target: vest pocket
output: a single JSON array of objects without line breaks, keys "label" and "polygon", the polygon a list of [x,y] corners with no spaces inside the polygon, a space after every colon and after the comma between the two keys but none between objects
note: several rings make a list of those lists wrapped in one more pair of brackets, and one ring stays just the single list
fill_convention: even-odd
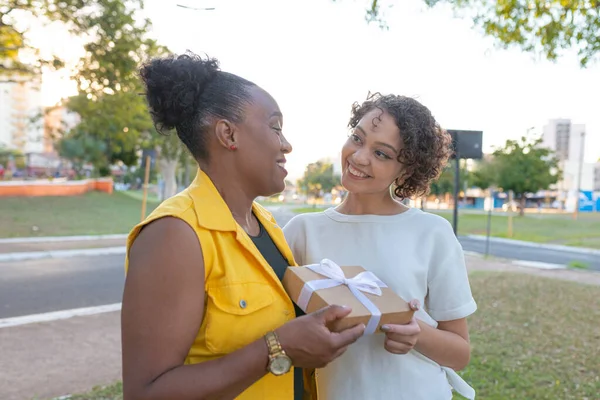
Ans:
[{"label": "vest pocket", "polygon": [[207,307],[205,316],[206,328],[205,335],[207,349],[216,354],[228,354],[248,344],[261,337],[272,327],[278,326],[277,313],[273,313],[270,307],[274,301],[272,289],[269,285],[261,283],[241,283],[207,288]]}]

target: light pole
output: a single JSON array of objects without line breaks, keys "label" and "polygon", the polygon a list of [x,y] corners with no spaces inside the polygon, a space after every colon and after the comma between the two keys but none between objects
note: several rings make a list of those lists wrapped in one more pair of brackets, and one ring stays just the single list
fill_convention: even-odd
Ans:
[{"label": "light pole", "polygon": [[576,198],[574,215],[574,219],[577,220],[579,212],[580,204],[580,197],[581,185],[582,171],[584,156],[585,131],[582,131],[581,134],[580,153],[578,169],[578,176],[576,194],[575,193]]}]

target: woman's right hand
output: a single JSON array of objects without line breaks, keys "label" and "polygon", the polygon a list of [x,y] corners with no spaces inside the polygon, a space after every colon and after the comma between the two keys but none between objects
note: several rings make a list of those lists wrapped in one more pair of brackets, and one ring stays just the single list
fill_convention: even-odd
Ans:
[{"label": "woman's right hand", "polygon": [[276,331],[283,349],[291,359],[294,366],[301,368],[322,368],[345,352],[348,346],[356,341],[363,335],[365,328],[364,324],[360,324],[340,332],[333,332],[329,330],[328,325],[335,321],[345,317],[352,311],[348,307],[332,305],[307,315],[295,319],[283,325]]}]

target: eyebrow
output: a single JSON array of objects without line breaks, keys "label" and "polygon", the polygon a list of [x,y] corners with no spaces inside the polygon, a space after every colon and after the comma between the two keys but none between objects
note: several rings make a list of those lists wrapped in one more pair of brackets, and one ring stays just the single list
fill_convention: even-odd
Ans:
[{"label": "eyebrow", "polygon": [[[399,154],[398,150],[396,148],[389,144],[382,142],[378,141],[374,143],[381,145],[390,149],[396,153],[397,154]],[[364,136],[368,136],[367,133],[361,126],[357,125],[356,128],[362,132]]]},{"label": "eyebrow", "polygon": [[276,111],[272,113],[269,118],[271,118],[275,116],[283,117],[283,115],[280,111]]}]

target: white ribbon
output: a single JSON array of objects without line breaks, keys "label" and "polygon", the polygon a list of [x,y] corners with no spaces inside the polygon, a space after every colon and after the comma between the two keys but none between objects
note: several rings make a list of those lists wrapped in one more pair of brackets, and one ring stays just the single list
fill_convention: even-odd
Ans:
[{"label": "white ribbon", "polygon": [[298,298],[297,305],[305,312],[313,292],[317,290],[327,289],[346,284],[352,293],[367,309],[372,314],[366,326],[365,334],[371,334],[375,332],[378,326],[381,316],[381,312],[362,292],[370,293],[374,295],[381,296],[382,294],[381,287],[388,287],[372,273],[368,271],[362,272],[352,278],[346,278],[341,267],[334,262],[328,259],[324,259],[318,264],[313,264],[304,266],[315,272],[328,278],[310,281],[305,283]]}]

